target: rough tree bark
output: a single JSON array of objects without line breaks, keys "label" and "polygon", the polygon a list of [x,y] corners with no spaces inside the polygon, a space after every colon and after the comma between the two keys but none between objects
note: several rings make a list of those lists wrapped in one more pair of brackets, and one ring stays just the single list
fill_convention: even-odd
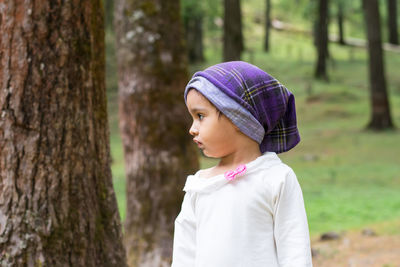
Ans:
[{"label": "rough tree bark", "polygon": [[271,0],[266,0],[265,21],[265,32],[264,47],[264,51],[268,52],[270,48],[270,38],[271,20]]},{"label": "rough tree bark", "polygon": [[363,6],[365,15],[366,27],[368,43],[369,65],[370,89],[371,113],[371,118],[367,128],[378,130],[381,130],[394,127],[393,125],[391,117],[385,78],[384,63],[381,40],[381,35],[379,6],[377,0],[363,0]]},{"label": "rough tree bark", "polygon": [[241,54],[244,49],[244,44],[242,30],[242,24],[241,13],[240,0],[224,0],[224,13],[223,52],[223,57],[224,61],[240,60]]},{"label": "rough tree bark", "polygon": [[397,45],[399,45],[398,33],[397,22],[397,0],[387,0],[388,19],[387,21],[388,25],[389,39],[389,43]]},{"label": "rough tree bark", "polygon": [[327,65],[326,63],[328,56],[328,10],[329,0],[318,0],[318,17],[316,27],[315,37],[317,52],[317,62],[315,72],[315,78],[321,79],[328,80],[327,69]]},{"label": "rough tree bark", "polygon": [[174,220],[179,212],[183,194],[182,189],[187,175],[198,168],[197,152],[188,132],[190,121],[183,99],[183,90],[188,79],[186,50],[184,46],[179,10],[179,0],[138,0],[132,1],[118,0],[116,4],[115,17],[120,100],[119,105],[120,113],[120,128],[124,148],[127,183],[127,215],[125,225],[125,240],[129,266],[147,266],[151,267],[170,266],[172,247]]},{"label": "rough tree bark", "polygon": [[64,2],[28,0],[24,1],[0,1],[0,195],[0,266],[126,266],[124,249],[122,245],[121,225],[111,179],[108,124],[104,76],[104,38],[103,11],[100,0]]}]

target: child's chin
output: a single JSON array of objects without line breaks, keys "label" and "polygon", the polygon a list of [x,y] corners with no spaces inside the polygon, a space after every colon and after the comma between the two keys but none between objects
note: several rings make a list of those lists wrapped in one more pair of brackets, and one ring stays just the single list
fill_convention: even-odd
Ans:
[{"label": "child's chin", "polygon": [[202,156],[206,157],[210,157],[208,153],[203,150],[205,149],[200,149]]},{"label": "child's chin", "polygon": [[209,152],[205,149],[202,149],[201,151],[203,155],[204,156],[210,158],[219,158],[218,156],[214,154]]}]

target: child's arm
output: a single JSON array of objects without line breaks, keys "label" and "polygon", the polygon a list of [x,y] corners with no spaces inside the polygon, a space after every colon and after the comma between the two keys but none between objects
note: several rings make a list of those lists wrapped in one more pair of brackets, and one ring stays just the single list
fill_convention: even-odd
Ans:
[{"label": "child's arm", "polygon": [[311,252],[308,225],[307,220],[302,192],[296,176],[291,168],[285,179],[280,185],[278,193],[277,201],[275,205],[274,228],[274,232],[278,258],[280,266],[307,267],[312,265]]},{"label": "child's arm", "polygon": [[196,226],[195,217],[192,204],[192,198],[190,193],[186,193],[183,201],[181,211],[175,221],[175,227],[173,249],[173,256],[172,263],[171,267],[186,267],[195,266],[196,242]]}]

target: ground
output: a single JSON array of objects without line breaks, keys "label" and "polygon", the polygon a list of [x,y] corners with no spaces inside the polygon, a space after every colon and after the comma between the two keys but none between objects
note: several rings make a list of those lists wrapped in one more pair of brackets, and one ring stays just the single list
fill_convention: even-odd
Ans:
[{"label": "ground", "polygon": [[312,238],[313,260],[314,267],[400,267],[400,235],[379,235],[363,234],[362,231],[353,231],[355,232],[341,233],[340,238],[336,240],[323,241],[318,237]]}]

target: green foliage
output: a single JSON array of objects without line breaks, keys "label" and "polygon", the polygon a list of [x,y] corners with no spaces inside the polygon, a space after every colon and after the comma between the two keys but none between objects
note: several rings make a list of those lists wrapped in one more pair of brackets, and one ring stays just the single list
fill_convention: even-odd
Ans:
[{"label": "green foliage", "polygon": [[184,21],[193,17],[193,16],[198,17],[203,17],[204,24],[204,28],[206,32],[214,32],[219,30],[219,26],[217,25],[215,20],[222,19],[223,13],[223,5],[222,0],[206,0],[202,1],[190,0],[181,0],[181,12],[183,20]]},{"label": "green foliage", "polygon": [[184,21],[194,17],[203,16],[204,16],[205,12],[205,2],[193,0],[183,0],[185,1],[181,1],[181,13],[184,20]]},{"label": "green foliage", "polygon": [[301,21],[311,19],[316,15],[317,6],[318,0],[298,0],[296,1],[273,1],[273,9],[278,19],[287,21],[289,17],[292,22],[297,21]]}]

